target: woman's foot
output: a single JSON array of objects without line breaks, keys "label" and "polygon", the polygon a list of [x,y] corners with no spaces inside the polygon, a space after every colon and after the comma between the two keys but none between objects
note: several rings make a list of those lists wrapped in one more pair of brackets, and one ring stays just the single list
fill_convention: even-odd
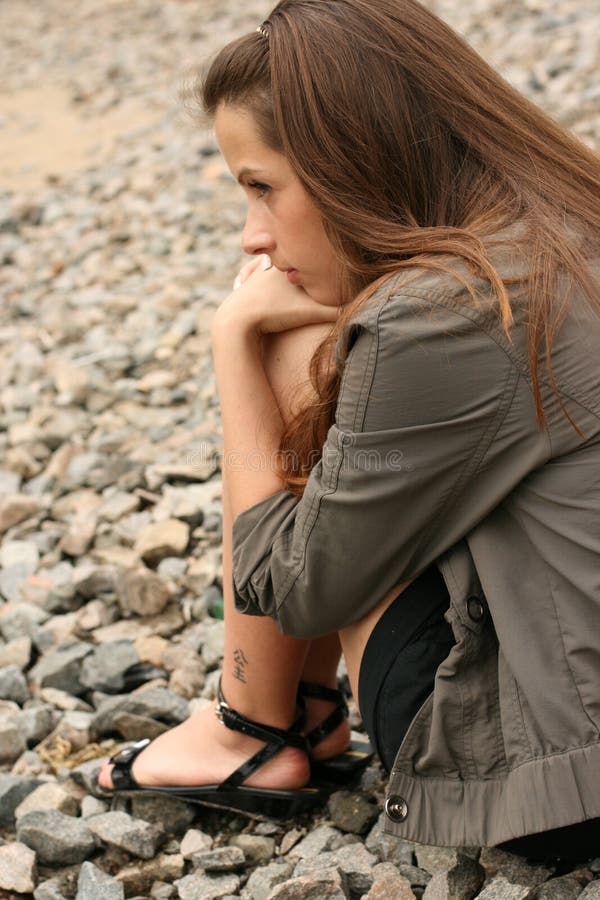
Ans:
[{"label": "woman's foot", "polygon": [[[216,704],[195,714],[185,721],[157,738],[134,761],[131,772],[139,784],[145,786],[198,786],[221,783],[265,744],[261,741],[231,730],[222,724],[214,713]],[[307,784],[311,773],[308,758],[302,750],[292,747],[285,747],[270,760],[256,770],[243,784],[250,786],[277,789],[297,789]],[[113,787],[110,775],[112,767],[107,761],[102,767],[98,780],[101,787],[109,791]]]},{"label": "woman's foot", "polygon": [[[195,714],[185,721],[157,738],[136,758],[132,766],[132,773],[138,784],[146,786],[199,786],[207,784],[219,784],[263,746],[263,742],[227,728],[216,718],[214,705]],[[285,747],[243,782],[248,786],[278,789],[297,789],[307,784],[310,777],[309,757],[301,750],[291,747]],[[345,719],[312,750],[313,759],[323,760],[336,756],[348,747],[350,736],[349,722]],[[335,703],[306,697],[306,734],[323,721],[335,708]],[[109,791],[113,788],[110,773],[113,766],[106,761],[100,772],[98,780],[101,787]]]}]

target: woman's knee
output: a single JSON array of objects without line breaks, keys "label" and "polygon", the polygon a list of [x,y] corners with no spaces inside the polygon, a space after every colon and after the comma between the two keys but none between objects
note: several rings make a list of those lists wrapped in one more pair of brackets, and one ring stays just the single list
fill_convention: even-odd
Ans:
[{"label": "woman's knee", "polygon": [[315,351],[331,332],[331,324],[314,324],[278,333],[265,335],[263,339],[263,362],[265,373],[270,383],[282,415],[287,419],[295,413],[300,406],[314,398],[314,390],[310,382],[309,365]]}]

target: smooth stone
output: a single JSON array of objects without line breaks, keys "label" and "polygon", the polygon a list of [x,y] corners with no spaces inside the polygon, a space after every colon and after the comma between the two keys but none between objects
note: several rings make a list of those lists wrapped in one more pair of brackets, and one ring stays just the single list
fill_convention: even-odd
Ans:
[{"label": "smooth stone", "polygon": [[137,741],[144,738],[154,739],[169,729],[169,726],[150,718],[125,712],[121,712],[114,716],[113,720],[115,728],[124,739],[128,741]]}]

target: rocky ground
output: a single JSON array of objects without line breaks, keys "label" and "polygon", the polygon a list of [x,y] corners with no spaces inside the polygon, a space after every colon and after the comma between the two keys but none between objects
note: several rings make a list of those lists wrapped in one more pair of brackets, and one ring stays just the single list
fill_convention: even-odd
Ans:
[{"label": "rocky ground", "polygon": [[[159,733],[214,697],[221,652],[219,417],[207,328],[240,263],[241,198],[218,156],[210,131],[182,114],[177,92],[190,71],[229,36],[256,26],[269,9],[263,0],[105,0],[4,1],[0,6],[0,291],[0,449],[0,897],[34,896],[38,900],[146,897],[191,900],[241,896],[251,900],[310,898],[530,898],[562,900],[600,898],[600,858],[582,865],[536,865],[491,849],[443,850],[393,840],[382,834],[383,779],[377,765],[367,770],[356,790],[337,792],[319,815],[282,826],[147,797],[108,804],[91,796],[99,758],[125,741]],[[468,37],[507,77],[593,146],[600,146],[600,7],[597,0],[430,0],[431,6]]]}]

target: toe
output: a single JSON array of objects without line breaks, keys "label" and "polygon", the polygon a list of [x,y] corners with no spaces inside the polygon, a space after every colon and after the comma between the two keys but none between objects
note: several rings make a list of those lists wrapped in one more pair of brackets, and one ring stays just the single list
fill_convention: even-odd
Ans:
[{"label": "toe", "polygon": [[105,762],[100,771],[98,777],[98,782],[101,787],[108,790],[113,790],[113,785],[110,772],[111,773],[113,766],[106,762]]}]

